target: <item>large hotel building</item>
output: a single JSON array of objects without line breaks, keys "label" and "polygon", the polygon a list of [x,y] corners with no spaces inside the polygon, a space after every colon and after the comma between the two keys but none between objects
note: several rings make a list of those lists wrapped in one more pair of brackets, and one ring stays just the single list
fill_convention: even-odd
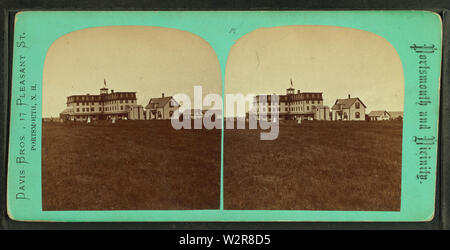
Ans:
[{"label": "large hotel building", "polygon": [[136,92],[115,92],[112,89],[109,93],[105,83],[105,87],[101,88],[99,95],[92,95],[88,94],[84,95],[72,95],[67,97],[67,108],[60,114],[60,118],[64,120],[76,121],[97,120],[116,119],[114,120],[127,119],[138,119],[140,120],[145,119],[144,114],[143,107],[137,104]]},{"label": "large hotel building", "polygon": [[[329,107],[323,105],[323,101],[322,92],[300,92],[300,89],[295,94],[295,89],[291,87],[286,90],[286,95],[278,95],[279,99],[279,104],[271,105],[271,95],[259,95],[255,96],[253,102],[257,116],[262,112],[266,113],[269,120],[273,111],[279,110],[279,119],[285,120],[300,119],[330,120],[329,113]],[[260,101],[262,96],[265,96],[266,103],[261,103]]]}]

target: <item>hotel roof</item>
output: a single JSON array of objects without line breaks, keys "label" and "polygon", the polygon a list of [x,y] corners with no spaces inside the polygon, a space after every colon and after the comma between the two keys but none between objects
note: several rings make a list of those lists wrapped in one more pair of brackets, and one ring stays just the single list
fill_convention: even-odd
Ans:
[{"label": "hotel roof", "polygon": [[[276,95],[279,96],[279,101],[284,102],[288,101],[307,100],[323,100],[322,93],[323,92],[303,92],[299,93],[286,95]],[[261,96],[266,96],[267,98],[267,102],[268,100],[269,102],[271,94],[267,95],[257,95],[255,96],[258,101]]]}]

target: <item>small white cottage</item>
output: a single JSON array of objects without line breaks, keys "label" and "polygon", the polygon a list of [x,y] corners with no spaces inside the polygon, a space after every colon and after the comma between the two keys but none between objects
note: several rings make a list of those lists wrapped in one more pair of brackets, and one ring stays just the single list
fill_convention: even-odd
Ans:
[{"label": "small white cottage", "polygon": [[368,115],[370,120],[373,121],[377,121],[390,120],[391,118],[391,117],[390,113],[384,110],[385,111],[371,111]]},{"label": "small white cottage", "polygon": [[352,120],[359,121],[364,121],[365,119],[365,111],[367,107],[366,106],[358,97],[352,98],[351,98],[349,94],[347,99],[337,99],[335,103],[331,109],[332,111],[332,120],[339,120],[348,121]]}]

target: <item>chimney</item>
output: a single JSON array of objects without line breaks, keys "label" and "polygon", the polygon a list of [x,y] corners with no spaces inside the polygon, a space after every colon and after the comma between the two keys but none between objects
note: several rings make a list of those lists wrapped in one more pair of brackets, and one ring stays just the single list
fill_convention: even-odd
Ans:
[{"label": "chimney", "polygon": [[297,93],[300,94],[300,90],[299,89]]},{"label": "chimney", "polygon": [[111,93],[114,93],[114,91],[115,90],[111,89]]},{"label": "chimney", "polygon": [[164,98],[164,93],[162,93],[162,98]]},{"label": "chimney", "polygon": [[352,98],[351,97],[349,93],[348,95],[348,99]]}]

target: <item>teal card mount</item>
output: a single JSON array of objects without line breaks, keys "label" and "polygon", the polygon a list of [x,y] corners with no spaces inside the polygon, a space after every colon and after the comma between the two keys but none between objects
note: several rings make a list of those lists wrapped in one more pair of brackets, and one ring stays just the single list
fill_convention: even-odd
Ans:
[{"label": "teal card mount", "polygon": [[435,214],[442,41],[442,23],[439,14],[427,11],[24,11],[16,14],[14,24],[7,187],[7,212],[11,219],[21,221],[86,222],[250,221],[393,222],[431,221]]}]

